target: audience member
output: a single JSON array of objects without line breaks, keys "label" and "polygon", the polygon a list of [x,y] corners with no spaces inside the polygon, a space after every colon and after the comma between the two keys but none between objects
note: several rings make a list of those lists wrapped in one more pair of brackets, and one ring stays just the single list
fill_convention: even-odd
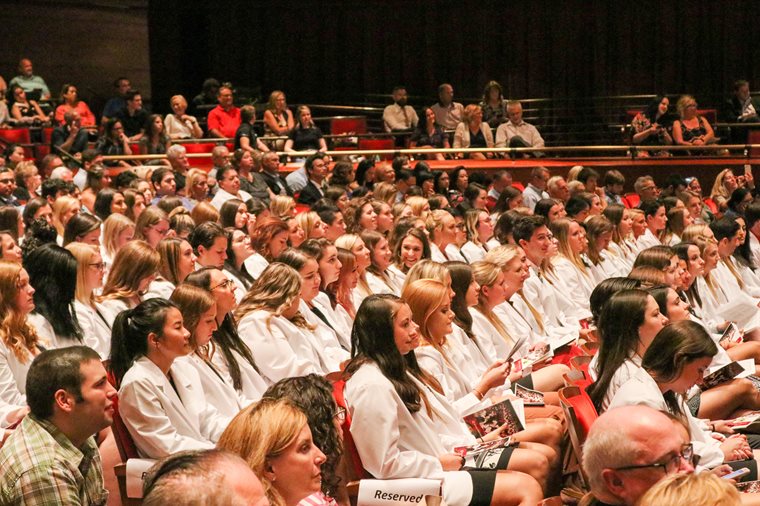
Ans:
[{"label": "audience member", "polygon": [[34,92],[38,94],[36,99],[48,100],[52,97],[48,87],[43,78],[33,73],[33,66],[31,60],[27,58],[22,58],[19,62],[18,68],[19,74],[8,83],[8,87],[12,89],[16,86],[20,86],[24,91],[29,93]]},{"label": "audience member", "polygon": [[[494,146],[493,136],[491,132],[491,128],[483,120],[483,115],[482,110],[479,105],[471,104],[464,108],[462,120],[457,126],[454,136],[453,148],[490,148]],[[458,158],[484,159],[493,157],[493,153],[489,152],[475,152],[477,153],[458,154]]]},{"label": "audience member", "polygon": [[483,120],[488,123],[491,128],[497,128],[503,123],[507,121],[507,101],[503,96],[502,86],[496,81],[489,81],[484,88],[483,98],[480,104],[483,111]]},{"label": "audience member", "polygon": [[[543,148],[545,144],[543,139],[534,125],[524,122],[522,118],[523,114],[522,104],[518,101],[509,101],[507,104],[507,113],[509,121],[500,125],[497,129],[496,136],[496,147],[526,147]],[[525,155],[537,157],[543,156],[542,152],[530,152]]]},{"label": "audience member", "polygon": [[165,133],[173,140],[178,139],[199,138],[203,137],[203,132],[196,117],[186,114],[188,105],[186,99],[181,95],[174,95],[170,100],[170,106],[172,110],[172,114],[167,114],[164,119]]},{"label": "audience member", "polygon": [[233,138],[237,129],[241,123],[241,116],[240,109],[234,105],[233,89],[228,83],[219,87],[217,95],[218,105],[208,113],[207,124],[209,137],[222,138]]},{"label": "audience member", "polygon": [[523,193],[523,205],[532,211],[539,200],[550,198],[550,195],[546,192],[547,184],[550,178],[550,171],[544,167],[537,167],[531,170],[530,180]]},{"label": "audience member", "polygon": [[79,112],[75,109],[71,109],[62,115],[63,123],[52,131],[51,142],[52,149],[56,152],[60,151],[72,155],[83,152],[87,148],[88,140],[88,132],[83,127],[82,120]]},{"label": "audience member", "polygon": [[125,96],[126,106],[115,116],[120,120],[124,130],[124,134],[128,137],[131,142],[139,141],[143,136],[145,132],[145,126],[148,118],[148,114],[143,107],[142,96],[138,90],[129,90]]},{"label": "audience member", "polygon": [[108,99],[102,112],[101,125],[106,123],[110,120],[116,118],[119,113],[126,107],[126,97],[127,93],[131,88],[131,84],[128,78],[124,77],[119,77],[114,80],[113,85],[116,95]]},{"label": "audience member", "polygon": [[33,360],[28,372],[26,383],[30,412],[4,444],[0,453],[0,493],[4,502],[11,504],[42,504],[105,505],[109,494],[104,488],[103,471],[100,454],[94,436],[113,422],[115,390],[106,377],[106,372],[97,353],[84,345],[60,349],[44,351]]},{"label": "audience member", "polygon": [[463,119],[464,107],[461,103],[454,102],[454,89],[449,83],[443,83],[438,88],[438,102],[429,107],[435,113],[435,119],[437,124],[448,130],[454,130]]}]

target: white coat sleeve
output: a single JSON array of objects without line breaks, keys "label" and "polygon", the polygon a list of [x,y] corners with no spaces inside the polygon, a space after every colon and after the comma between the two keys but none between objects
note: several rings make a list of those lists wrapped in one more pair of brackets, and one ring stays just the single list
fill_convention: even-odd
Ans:
[{"label": "white coat sleeve", "polygon": [[215,445],[210,441],[206,441],[179,434],[174,427],[156,394],[155,385],[147,385],[140,382],[133,382],[122,386],[119,395],[119,413],[140,452],[145,457],[158,459],[180,451],[189,450],[212,449]]},{"label": "white coat sleeve", "polygon": [[375,477],[379,479],[388,479],[412,477],[439,477],[443,470],[438,458],[411,450],[404,451],[399,449],[398,445],[400,437],[397,409],[397,402],[388,386],[377,384],[367,384],[351,391],[351,396],[348,401],[351,417],[351,433],[364,468]]}]

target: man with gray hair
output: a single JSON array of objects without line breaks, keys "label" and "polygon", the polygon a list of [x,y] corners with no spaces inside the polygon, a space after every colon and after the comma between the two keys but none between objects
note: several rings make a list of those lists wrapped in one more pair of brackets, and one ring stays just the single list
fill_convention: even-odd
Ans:
[{"label": "man with gray hair", "polygon": [[536,167],[531,170],[530,180],[523,193],[523,205],[533,211],[538,201],[543,199],[550,198],[549,194],[546,191],[548,181],[550,178],[550,173],[548,169],[544,167]]},{"label": "man with gray hair", "polygon": [[677,473],[689,473],[694,471],[694,453],[683,426],[663,413],[643,405],[633,405],[608,410],[593,423],[583,448],[582,464],[588,479],[592,497],[585,497],[581,504],[587,506],[631,506],[655,484],[667,475]]},{"label": "man with gray hair", "polygon": [[167,150],[167,159],[175,175],[176,189],[177,194],[184,196],[185,194],[186,176],[190,166],[187,156],[186,148],[180,144],[172,144]]},{"label": "man with gray hair", "polygon": [[660,192],[652,177],[653,176],[642,176],[636,179],[634,183],[634,190],[639,196],[641,202],[649,200],[656,200]]},{"label": "man with gray hair", "polygon": [[199,450],[180,452],[167,457],[152,467],[144,481],[144,506],[161,506],[169,504],[176,506],[187,506],[215,504],[233,506],[268,506],[269,502],[265,494],[262,484],[244,460],[235,454],[215,449],[216,450]]},{"label": "man with gray hair", "polygon": [[570,193],[567,181],[561,176],[552,176],[547,183],[547,191],[550,197],[551,198],[559,200],[564,203],[570,198]]},{"label": "man with gray hair", "polygon": [[[520,101],[507,101],[507,114],[509,121],[501,124],[497,129],[495,147],[526,147],[543,148],[545,144],[544,140],[541,136],[536,127],[523,121],[523,109]],[[539,157],[544,155],[540,152],[531,152],[528,156],[532,156]]]},{"label": "man with gray hair", "polygon": [[464,112],[464,106],[460,103],[453,101],[454,95],[454,90],[451,84],[443,83],[438,88],[438,94],[439,100],[429,108],[434,112],[436,118],[436,122],[445,129],[453,131],[462,120]]}]

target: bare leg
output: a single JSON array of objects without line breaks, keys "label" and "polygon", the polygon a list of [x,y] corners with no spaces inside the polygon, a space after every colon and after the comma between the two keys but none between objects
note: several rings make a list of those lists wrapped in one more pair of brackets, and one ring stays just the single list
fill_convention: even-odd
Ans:
[{"label": "bare leg", "polygon": [[561,364],[552,364],[532,372],[532,376],[535,389],[544,392],[555,392],[564,387],[564,381],[562,377],[565,374],[570,370],[568,366]]},{"label": "bare leg", "polygon": [[728,349],[727,353],[732,360],[740,360],[752,358],[756,364],[760,364],[760,341],[747,341],[739,344]]},{"label": "bare leg", "polygon": [[537,481],[527,474],[509,471],[499,471],[497,475],[491,505],[494,506],[511,505],[522,506],[536,506],[544,497],[541,487]]},{"label": "bare leg", "polygon": [[509,470],[522,472],[528,474],[538,482],[545,491],[548,484],[547,482],[550,472],[550,468],[549,459],[541,452],[521,447],[514,450],[509,460],[507,468]]},{"label": "bare leg", "polygon": [[701,393],[701,401],[698,414],[699,418],[720,419],[730,418],[735,411],[742,409],[746,409],[755,410],[760,409],[760,394],[751,381],[744,379],[737,379],[723,383]]}]

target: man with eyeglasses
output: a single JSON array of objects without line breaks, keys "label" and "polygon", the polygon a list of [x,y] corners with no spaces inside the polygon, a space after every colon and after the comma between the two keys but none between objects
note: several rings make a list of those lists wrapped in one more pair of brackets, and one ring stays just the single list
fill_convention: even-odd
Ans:
[{"label": "man with eyeglasses", "polygon": [[583,467],[588,477],[592,497],[587,497],[580,503],[587,506],[623,505],[631,506],[656,483],[669,474],[694,472],[694,463],[697,458],[683,426],[663,413],[646,406],[634,405],[608,410],[597,419],[591,428],[583,448]]},{"label": "man with eyeglasses", "polygon": [[17,187],[14,172],[10,167],[0,167],[0,205],[11,206],[20,206],[20,202],[18,200],[13,194]]}]

